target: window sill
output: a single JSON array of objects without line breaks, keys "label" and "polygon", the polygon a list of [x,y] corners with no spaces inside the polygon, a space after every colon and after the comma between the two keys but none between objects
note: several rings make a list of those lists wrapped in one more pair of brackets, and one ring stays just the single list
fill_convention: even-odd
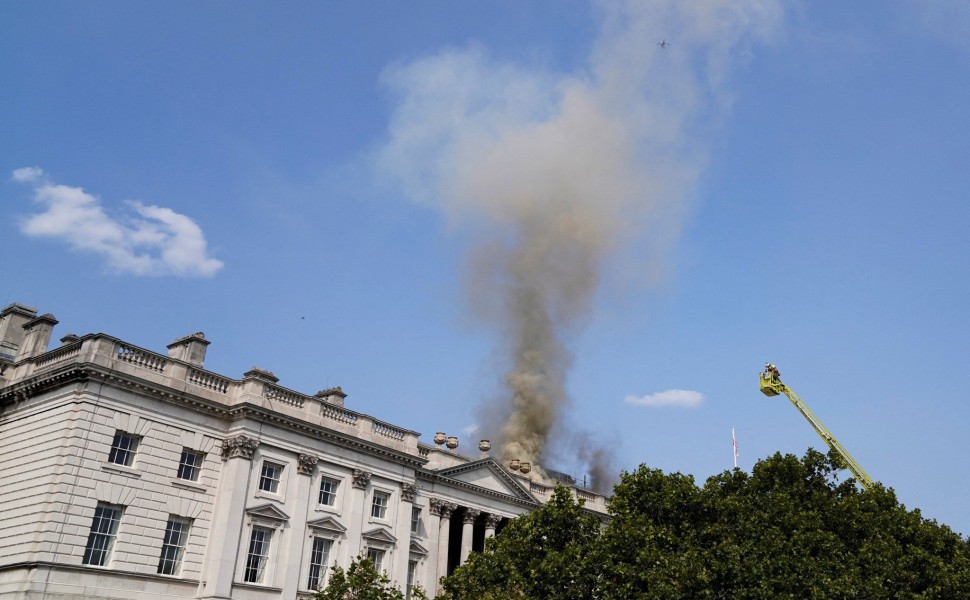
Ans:
[{"label": "window sill", "polygon": [[264,584],[248,582],[234,582],[234,587],[238,587],[248,589],[267,591],[277,592],[281,593],[284,589]]},{"label": "window sill", "polygon": [[207,488],[191,482],[187,480],[175,479],[171,479],[171,486],[190,491],[201,493],[207,493]]},{"label": "window sill", "polygon": [[324,505],[318,504],[315,508],[315,512],[325,513],[329,513],[339,515],[341,512],[338,506],[334,506]]},{"label": "window sill", "polygon": [[102,463],[101,468],[102,470],[136,478],[141,478],[142,474],[134,468],[111,463]]},{"label": "window sill", "polygon": [[277,502],[281,503],[285,502],[283,497],[277,493],[269,492],[262,490],[257,490],[254,494],[254,498],[262,498],[271,500]]}]

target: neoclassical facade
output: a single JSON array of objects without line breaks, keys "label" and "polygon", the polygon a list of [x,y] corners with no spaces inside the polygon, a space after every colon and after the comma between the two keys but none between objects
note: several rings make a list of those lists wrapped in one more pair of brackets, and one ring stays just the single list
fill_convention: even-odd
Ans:
[{"label": "neoclassical facade", "polygon": [[[255,367],[236,380],[202,368],[209,342],[200,332],[177,340],[162,355],[102,333],[64,337],[56,348],[48,348],[57,319],[17,303],[0,310],[0,598],[59,599],[92,598],[154,600],[184,598],[256,600],[306,598],[326,582],[329,566],[348,566],[355,556],[368,555],[406,592],[416,584],[428,590],[499,531],[510,518],[529,512],[551,496],[551,489],[491,457],[485,441],[474,458],[455,452],[456,440],[437,434],[432,444],[421,443],[418,433],[349,409],[340,387],[306,395],[282,386],[272,373]],[[572,488],[590,511],[605,512],[605,499],[583,488]]]}]

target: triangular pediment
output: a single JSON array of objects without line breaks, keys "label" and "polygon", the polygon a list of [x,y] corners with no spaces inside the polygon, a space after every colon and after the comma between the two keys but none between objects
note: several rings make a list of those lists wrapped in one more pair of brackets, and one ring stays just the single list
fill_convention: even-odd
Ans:
[{"label": "triangular pediment", "polygon": [[374,542],[382,544],[395,544],[397,540],[396,537],[384,528],[376,528],[361,534],[362,538],[370,542]]},{"label": "triangular pediment", "polygon": [[346,531],[346,527],[341,524],[333,516],[326,516],[309,522],[308,521],[307,526],[316,532],[327,534],[334,536],[342,536]]},{"label": "triangular pediment", "polygon": [[421,544],[417,540],[413,540],[410,542],[409,553],[413,555],[424,556],[428,554],[428,550]]},{"label": "triangular pediment", "polygon": [[494,458],[489,457],[468,463],[439,470],[435,472],[439,476],[451,479],[474,486],[532,502],[538,502],[531,492],[518,479]]},{"label": "triangular pediment", "polygon": [[255,516],[282,521],[286,521],[290,518],[287,514],[272,504],[267,504],[247,509],[246,513],[251,516]]}]

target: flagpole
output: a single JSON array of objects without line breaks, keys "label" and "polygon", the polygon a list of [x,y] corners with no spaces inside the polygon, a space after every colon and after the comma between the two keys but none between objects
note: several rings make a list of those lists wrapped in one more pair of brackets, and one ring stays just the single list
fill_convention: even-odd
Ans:
[{"label": "flagpole", "polygon": [[732,446],[734,461],[734,468],[737,469],[738,448],[735,435],[735,428],[736,427],[732,426]]}]

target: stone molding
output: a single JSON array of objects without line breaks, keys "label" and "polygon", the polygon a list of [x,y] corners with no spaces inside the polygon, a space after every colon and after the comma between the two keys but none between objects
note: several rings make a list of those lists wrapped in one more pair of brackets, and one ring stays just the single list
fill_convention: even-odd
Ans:
[{"label": "stone molding", "polygon": [[243,434],[224,439],[222,445],[222,456],[223,460],[239,457],[250,461],[259,443],[257,439],[251,438]]},{"label": "stone molding", "polygon": [[298,457],[298,473],[305,475],[312,475],[314,468],[318,462],[319,458],[317,456],[300,453]]},{"label": "stone molding", "polygon": [[353,487],[357,489],[366,489],[367,486],[372,474],[370,472],[358,469],[354,469],[353,474]]},{"label": "stone molding", "polygon": [[403,501],[410,502],[414,502],[417,491],[417,487],[413,484],[404,481],[401,485],[401,496]]},{"label": "stone molding", "polygon": [[474,523],[478,516],[483,512],[474,508],[465,508],[465,519],[461,522],[466,523]]}]

